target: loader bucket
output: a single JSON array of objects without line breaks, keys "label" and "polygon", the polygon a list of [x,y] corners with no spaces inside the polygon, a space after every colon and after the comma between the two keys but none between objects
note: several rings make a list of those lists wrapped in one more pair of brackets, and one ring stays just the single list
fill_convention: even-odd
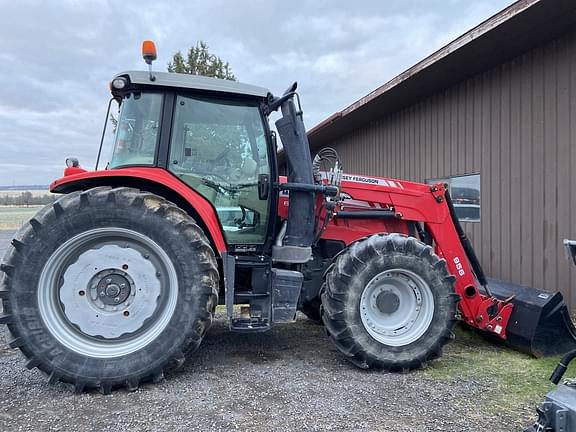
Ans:
[{"label": "loader bucket", "polygon": [[506,331],[507,335],[507,345],[517,350],[528,353],[536,357],[562,355],[576,348],[576,329],[573,324],[562,294],[558,292],[552,293],[543,291],[493,279],[488,279],[488,286],[492,294],[501,300],[514,296],[511,302],[514,306]]}]

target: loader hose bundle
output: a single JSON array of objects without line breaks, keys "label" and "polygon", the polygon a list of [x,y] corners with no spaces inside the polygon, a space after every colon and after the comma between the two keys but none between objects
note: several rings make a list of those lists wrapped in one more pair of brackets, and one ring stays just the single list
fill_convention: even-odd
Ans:
[{"label": "loader hose bundle", "polygon": [[342,164],[336,151],[330,147],[325,147],[320,150],[313,159],[312,167],[314,178],[317,183],[321,183],[323,179],[326,179],[328,184],[330,185],[339,187],[341,182],[342,174]]}]

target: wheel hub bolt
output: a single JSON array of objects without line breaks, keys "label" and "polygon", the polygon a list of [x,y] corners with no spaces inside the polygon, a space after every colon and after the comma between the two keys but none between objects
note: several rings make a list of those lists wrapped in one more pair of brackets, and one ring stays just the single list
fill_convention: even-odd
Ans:
[{"label": "wheel hub bolt", "polygon": [[105,290],[106,295],[110,297],[117,297],[121,290],[119,286],[115,284],[111,284],[107,286]]},{"label": "wheel hub bolt", "polygon": [[125,275],[115,272],[111,274],[110,273],[100,280],[97,285],[98,301],[98,307],[115,306],[123,303],[134,294],[134,288]]}]

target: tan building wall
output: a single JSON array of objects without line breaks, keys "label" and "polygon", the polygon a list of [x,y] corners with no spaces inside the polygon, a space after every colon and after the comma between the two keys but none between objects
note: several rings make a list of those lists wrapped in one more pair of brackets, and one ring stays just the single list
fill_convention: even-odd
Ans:
[{"label": "tan building wall", "polygon": [[562,291],[572,310],[576,310],[576,268],[565,259],[561,242],[563,238],[576,239],[576,33],[573,32],[510,61],[492,70],[474,77],[398,112],[367,125],[331,143],[343,159],[345,171],[422,181],[426,179],[474,173],[481,174],[481,223],[464,223],[488,275],[534,287]]}]

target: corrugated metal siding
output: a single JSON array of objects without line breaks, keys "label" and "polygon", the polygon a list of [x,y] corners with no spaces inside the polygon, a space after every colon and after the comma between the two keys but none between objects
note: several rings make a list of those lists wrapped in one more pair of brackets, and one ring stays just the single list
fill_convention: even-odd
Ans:
[{"label": "corrugated metal siding", "polygon": [[571,33],[555,41],[533,50],[494,69],[461,83],[416,104],[357,130],[332,143],[344,162],[346,171],[421,181],[425,179],[475,173],[481,173],[481,223],[465,224],[487,273],[494,277],[550,290],[561,290],[572,308],[576,311],[576,270],[565,258],[561,242],[563,238],[576,239],[576,77],[576,33]]}]

